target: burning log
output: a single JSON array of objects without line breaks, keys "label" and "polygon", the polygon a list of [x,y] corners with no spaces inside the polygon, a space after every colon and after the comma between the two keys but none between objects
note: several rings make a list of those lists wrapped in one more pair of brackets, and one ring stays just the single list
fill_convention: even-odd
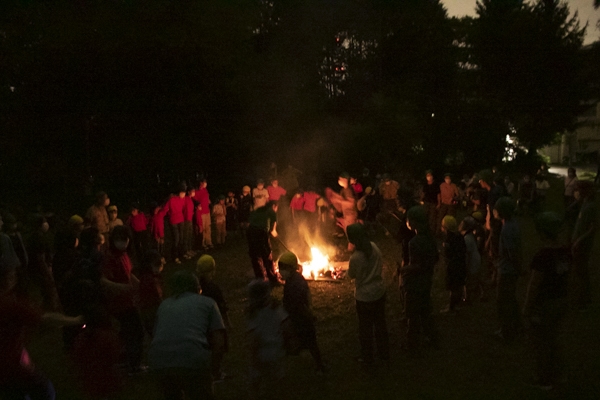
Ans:
[{"label": "burning log", "polygon": [[328,256],[322,252],[318,247],[311,247],[311,260],[306,261],[299,263],[302,267],[302,274],[306,280],[323,281],[338,281],[344,278],[347,272],[348,266],[348,262],[331,262]]}]

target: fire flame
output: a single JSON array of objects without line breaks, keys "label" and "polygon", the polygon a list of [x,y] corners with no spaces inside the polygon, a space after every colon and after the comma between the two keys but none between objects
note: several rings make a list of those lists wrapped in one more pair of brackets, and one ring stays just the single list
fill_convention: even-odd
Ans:
[{"label": "fire flame", "polygon": [[328,256],[320,251],[318,247],[311,247],[311,260],[301,263],[302,267],[302,275],[307,279],[318,279],[319,276],[323,276],[324,271],[333,270],[330,264],[330,261]]}]

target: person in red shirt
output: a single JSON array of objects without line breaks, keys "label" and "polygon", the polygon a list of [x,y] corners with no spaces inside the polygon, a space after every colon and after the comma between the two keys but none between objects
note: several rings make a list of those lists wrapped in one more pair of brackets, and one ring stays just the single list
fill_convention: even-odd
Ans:
[{"label": "person in red shirt", "polygon": [[141,265],[139,278],[140,282],[139,291],[139,305],[143,324],[146,331],[152,337],[156,318],[156,313],[163,299],[163,283],[161,275],[165,262],[164,258],[157,251],[151,251],[146,254]]},{"label": "person in red shirt", "polygon": [[180,258],[183,257],[183,244],[182,240],[183,236],[184,218],[184,213],[183,211],[185,203],[186,185],[182,184],[179,189],[178,196],[172,195],[162,209],[163,214],[168,215],[173,237],[172,250],[172,255],[175,263],[179,264],[181,263]]},{"label": "person in red shirt", "polygon": [[207,190],[207,180],[203,179],[200,184],[200,188],[196,193],[195,199],[197,203],[200,203],[201,209],[202,222],[203,230],[203,242],[202,244],[205,249],[213,248],[212,239],[211,223],[210,200],[209,193]]},{"label": "person in red shirt", "polygon": [[303,212],[305,200],[301,189],[296,192],[290,203],[290,207],[292,214],[292,219],[295,225],[296,224],[300,223],[303,217]]},{"label": "person in red shirt", "polygon": [[158,204],[154,204],[152,208],[153,210],[153,214],[150,220],[150,230],[152,237],[154,241],[154,247],[160,254],[164,256],[164,221],[165,215],[162,209]]},{"label": "person in red shirt", "polygon": [[200,203],[196,203],[196,208],[194,214],[194,220],[195,238],[194,236],[195,244],[197,245],[202,243],[203,230],[202,213],[202,207]]},{"label": "person in red shirt", "polygon": [[269,196],[269,201],[275,201],[279,202],[279,201],[281,197],[286,195],[287,193],[285,189],[283,187],[279,186],[278,180],[274,178],[271,182],[271,185],[267,187],[267,189]]},{"label": "person in red shirt", "polygon": [[149,244],[149,236],[147,228],[148,224],[148,220],[145,214],[139,210],[140,206],[134,203],[131,207],[131,211],[126,223],[130,228],[132,232],[132,237],[133,247],[137,261],[140,262],[144,254],[147,252]]},{"label": "person in red shirt", "polygon": [[108,254],[102,265],[102,273],[105,278],[112,282],[131,286],[131,290],[123,291],[108,297],[108,311],[119,321],[120,327],[119,335],[125,346],[129,373],[143,372],[145,368],[141,366],[144,333],[140,314],[134,303],[134,287],[139,287],[139,280],[131,273],[132,267],[131,261],[126,251],[130,242],[130,237],[127,227],[119,226],[114,229],[111,235]]},{"label": "person in red shirt", "polygon": [[183,240],[184,248],[184,253],[183,258],[189,259],[195,255],[192,249],[193,239],[193,227],[192,220],[193,222],[195,208],[193,199],[195,198],[196,193],[195,189],[191,188],[188,191],[185,197],[184,212],[184,236]]},{"label": "person in red shirt", "polygon": [[317,206],[317,200],[322,197],[314,191],[314,187],[308,187],[308,190],[304,192],[303,196],[304,200],[304,204],[303,207],[308,224],[312,228],[316,228],[316,224],[318,219]]},{"label": "person in red shirt", "polygon": [[357,200],[360,199],[363,192],[363,188],[360,182],[357,181],[357,178],[353,177],[350,178],[350,183],[353,190],[356,198]]}]

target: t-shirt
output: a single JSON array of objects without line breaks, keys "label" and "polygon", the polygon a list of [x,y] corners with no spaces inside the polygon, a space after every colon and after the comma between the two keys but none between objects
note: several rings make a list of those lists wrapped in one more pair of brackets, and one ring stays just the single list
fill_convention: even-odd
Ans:
[{"label": "t-shirt", "polygon": [[426,203],[436,204],[437,206],[438,200],[438,195],[440,195],[440,186],[434,182],[430,184],[426,182],[423,186],[422,190],[423,194],[423,201]]},{"label": "t-shirt", "polygon": [[146,230],[147,228],[148,222],[146,217],[144,213],[140,211],[137,215],[133,216],[133,215],[129,217],[128,224],[134,232],[141,232]]},{"label": "t-shirt", "polygon": [[281,325],[288,317],[288,315],[281,306],[275,308],[268,306],[255,312],[248,321],[247,332],[251,332],[258,341],[258,349],[257,361],[261,363],[270,363],[278,361],[285,356],[284,342],[281,330]]},{"label": "t-shirt", "polygon": [[449,183],[444,182],[439,185],[441,199],[441,203],[448,205],[452,204],[453,202],[459,195],[457,186],[453,183],[447,184]]},{"label": "t-shirt", "polygon": [[206,188],[200,188],[196,191],[195,198],[196,202],[200,204],[201,206],[201,211],[202,215],[209,214],[210,214],[210,200],[209,193]]},{"label": "t-shirt", "polygon": [[213,208],[213,214],[216,223],[224,223],[226,220],[226,212],[227,214],[226,206],[219,203],[220,204],[216,204]]},{"label": "t-shirt", "polygon": [[[103,277],[113,282],[123,284],[129,284],[130,282],[132,266],[131,261],[127,253],[114,250],[113,249],[105,259],[102,268]],[[109,299],[109,309],[116,314],[130,309],[134,307],[133,295],[130,291],[113,294]]]},{"label": "t-shirt", "polygon": [[286,195],[286,191],[283,187],[279,186],[276,187],[271,185],[267,188],[269,200],[277,201],[281,198],[279,197]]},{"label": "t-shirt", "polygon": [[189,196],[186,195],[184,204],[184,221],[187,222],[191,222],[193,219],[194,214],[195,210],[193,199]]},{"label": "t-shirt", "polygon": [[100,233],[104,234],[109,232],[109,220],[107,212],[106,207],[102,206],[98,206],[94,205],[89,208],[85,216],[91,221],[91,226],[92,226],[98,229]]},{"label": "t-shirt", "polygon": [[212,281],[201,278],[199,279],[202,291],[201,295],[213,299],[216,303],[220,312],[223,317],[227,314],[228,307],[221,289],[217,284]]},{"label": "t-shirt", "polygon": [[303,196],[294,196],[291,201],[290,204],[290,208],[297,211],[302,210],[304,207],[304,203],[305,201]]},{"label": "t-shirt", "polygon": [[316,204],[317,200],[320,196],[317,193],[310,191],[306,192],[304,192],[304,210],[311,212],[316,212]]},{"label": "t-shirt", "polygon": [[509,219],[504,222],[500,235],[499,246],[499,254],[497,262],[497,267],[500,274],[520,274],[521,250],[521,236],[518,222],[514,219]]},{"label": "t-shirt", "polygon": [[277,220],[277,216],[275,212],[272,207],[263,206],[257,209],[250,214],[249,219],[249,225],[256,228],[270,232],[273,228],[274,225]]},{"label": "t-shirt", "polygon": [[178,196],[171,196],[163,208],[162,212],[164,215],[169,214],[169,220],[170,224],[175,225],[184,222],[184,218],[183,209],[185,205],[185,199],[181,198]]},{"label": "t-shirt", "polygon": [[371,241],[372,253],[369,259],[363,251],[355,251],[350,258],[349,263],[348,276],[355,281],[355,297],[358,301],[369,302],[375,301],[381,298],[385,293],[385,288],[382,275],[383,262],[381,252],[375,244]]},{"label": "t-shirt", "polygon": [[531,265],[531,269],[543,273],[542,280],[538,288],[537,298],[533,299],[534,303],[539,305],[546,301],[561,298],[565,298],[567,295],[569,266],[571,261],[571,255],[568,247],[553,248],[547,247],[539,250],[532,259]]},{"label": "t-shirt", "polygon": [[255,188],[252,191],[252,196],[254,200],[254,209],[256,209],[261,207],[265,205],[269,200],[269,193],[267,189],[265,188],[261,189]]},{"label": "t-shirt", "polygon": [[564,191],[564,195],[567,196],[573,196],[573,194],[578,184],[578,178],[576,177],[571,178],[567,176],[568,177],[565,177],[564,187],[565,185]]},{"label": "t-shirt", "polygon": [[165,215],[162,210],[152,216],[150,224],[150,229],[152,234],[155,239],[164,238],[164,219]]},{"label": "t-shirt", "polygon": [[437,247],[435,240],[431,234],[427,234],[419,233],[409,241],[409,264],[401,269],[403,287],[407,290],[421,292],[430,290],[432,277],[435,265],[439,257]]},{"label": "t-shirt", "polygon": [[162,302],[157,312],[156,325],[153,339],[148,352],[148,360],[151,367],[158,370],[166,368],[185,368],[205,370],[210,369],[211,359],[211,353],[208,338],[210,332],[225,329],[223,321],[216,304],[211,298],[194,293],[189,292],[181,294],[178,298],[170,297]]},{"label": "t-shirt", "polygon": [[384,200],[393,200],[397,198],[397,194],[400,187],[399,183],[395,181],[391,180],[389,184],[384,183],[383,181],[379,186],[379,192],[383,199]]},{"label": "t-shirt", "polygon": [[309,310],[309,288],[307,283],[303,276],[299,273],[294,271],[290,275],[288,279],[286,279],[283,291],[283,305],[285,309],[292,318],[297,315],[301,316],[305,316]]},{"label": "t-shirt", "polygon": [[467,266],[468,270],[471,274],[477,273],[481,266],[481,258],[475,237],[472,233],[468,232],[464,237],[466,248],[466,253],[470,262]]}]

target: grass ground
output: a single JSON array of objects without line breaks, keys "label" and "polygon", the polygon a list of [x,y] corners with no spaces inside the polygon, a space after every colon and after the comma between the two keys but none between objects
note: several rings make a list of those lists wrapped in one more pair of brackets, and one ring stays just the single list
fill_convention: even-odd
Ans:
[{"label": "grass ground", "polygon": [[[600,399],[600,342],[597,335],[600,330],[600,308],[597,301],[586,314],[572,310],[566,319],[561,337],[567,368],[567,383],[561,390],[546,394],[524,384],[532,377],[533,360],[525,338],[510,345],[499,344],[491,335],[497,329],[495,302],[479,303],[463,309],[455,316],[442,316],[437,313],[445,304],[447,296],[443,286],[443,269],[440,264],[436,269],[433,293],[435,321],[442,337],[441,350],[428,350],[419,358],[411,358],[399,347],[405,338],[405,326],[400,320],[399,290],[392,282],[392,271],[399,256],[398,246],[388,237],[379,234],[374,239],[385,256],[385,279],[388,286],[387,319],[391,342],[391,364],[389,369],[380,368],[366,375],[354,360],[358,353],[357,320],[354,308],[353,285],[349,280],[340,283],[314,282],[309,283],[312,292],[320,347],[331,370],[325,377],[317,377],[309,354],[286,358],[287,376],[277,397],[287,399],[541,399],[549,398],[586,399]],[[246,397],[247,379],[247,354],[244,335],[246,298],[245,287],[252,276],[245,241],[241,237],[232,235],[225,246],[212,252],[217,262],[216,282],[221,285],[228,301],[233,328],[230,333],[230,351],[226,356],[224,368],[233,378],[215,386],[216,396],[221,399],[238,399]],[[61,350],[60,332],[46,331],[38,334],[29,346],[33,359],[55,384],[59,399],[84,399],[78,389],[75,374]],[[151,400],[161,398],[153,376],[149,375],[128,379],[125,389],[118,398]],[[529,217],[520,218],[526,262],[530,260],[540,245]],[[594,295],[600,290],[599,276],[596,266],[600,265],[600,235],[598,233],[592,259]],[[560,212],[560,182],[554,181],[548,207]],[[517,296],[522,304],[528,277],[521,277]],[[189,262],[181,266],[167,265],[167,274],[178,268],[193,268],[193,263]],[[277,289],[274,294],[281,298],[282,290]]]}]

